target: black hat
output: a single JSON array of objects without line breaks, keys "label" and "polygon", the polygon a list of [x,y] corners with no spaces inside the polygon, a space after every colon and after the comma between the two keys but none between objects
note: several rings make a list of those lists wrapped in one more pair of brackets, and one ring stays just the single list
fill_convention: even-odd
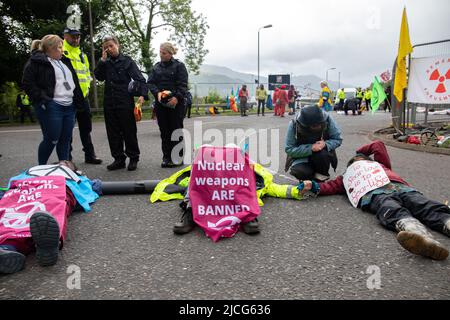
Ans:
[{"label": "black hat", "polygon": [[65,33],[72,35],[79,35],[82,33],[79,30],[75,29],[71,29],[67,27],[64,30],[64,34],[67,34]]},{"label": "black hat", "polygon": [[325,118],[323,114],[323,111],[318,107],[314,105],[303,107],[295,120],[303,127],[309,127],[313,125],[325,123]]}]

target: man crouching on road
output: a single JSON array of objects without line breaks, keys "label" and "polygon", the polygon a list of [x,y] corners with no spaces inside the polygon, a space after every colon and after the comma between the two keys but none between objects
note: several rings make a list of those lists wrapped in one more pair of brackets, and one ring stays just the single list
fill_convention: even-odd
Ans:
[{"label": "man crouching on road", "polygon": [[299,180],[309,180],[326,181],[329,177],[329,169],[331,164],[335,171],[338,162],[335,150],[342,144],[341,132],[336,123],[329,114],[323,111],[316,106],[308,106],[303,108],[299,114],[289,124],[285,141],[285,150],[287,157],[285,171],[290,169],[290,173]]}]

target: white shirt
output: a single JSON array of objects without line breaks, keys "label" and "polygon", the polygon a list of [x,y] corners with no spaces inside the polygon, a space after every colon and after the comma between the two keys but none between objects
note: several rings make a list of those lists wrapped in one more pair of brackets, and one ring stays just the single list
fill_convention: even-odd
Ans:
[{"label": "white shirt", "polygon": [[[53,100],[57,103],[64,106],[68,106],[72,104],[73,100],[75,85],[70,69],[62,62],[60,60],[56,60],[49,57],[47,58],[53,67],[55,72],[56,86],[55,84],[54,96]],[[67,89],[64,84],[66,81],[69,85],[71,89]]]}]

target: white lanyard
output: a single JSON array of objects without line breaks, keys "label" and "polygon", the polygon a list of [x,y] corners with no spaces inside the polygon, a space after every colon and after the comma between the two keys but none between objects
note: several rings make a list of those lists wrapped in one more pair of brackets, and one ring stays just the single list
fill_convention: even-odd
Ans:
[{"label": "white lanyard", "polygon": [[63,66],[62,66],[60,61],[58,60],[53,60],[58,64],[57,67],[60,68],[63,73],[65,81],[67,81],[66,74]]}]

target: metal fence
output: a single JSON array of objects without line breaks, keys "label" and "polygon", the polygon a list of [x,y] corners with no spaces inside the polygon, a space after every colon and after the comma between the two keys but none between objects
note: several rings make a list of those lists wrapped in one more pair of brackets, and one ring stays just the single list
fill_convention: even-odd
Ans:
[{"label": "metal fence", "polygon": [[[446,110],[450,109],[450,103],[442,104],[426,104],[412,103],[407,101],[403,110],[403,115],[398,114],[398,108],[394,116],[402,118],[403,125],[403,129],[410,125],[421,125],[428,126],[435,122],[450,122],[450,115],[445,112]],[[409,67],[411,62],[411,59],[441,56],[450,54],[450,39],[445,40],[413,45],[413,52],[409,58]],[[408,68],[408,78],[409,76],[409,70]],[[393,96],[392,99],[396,99]]]}]

